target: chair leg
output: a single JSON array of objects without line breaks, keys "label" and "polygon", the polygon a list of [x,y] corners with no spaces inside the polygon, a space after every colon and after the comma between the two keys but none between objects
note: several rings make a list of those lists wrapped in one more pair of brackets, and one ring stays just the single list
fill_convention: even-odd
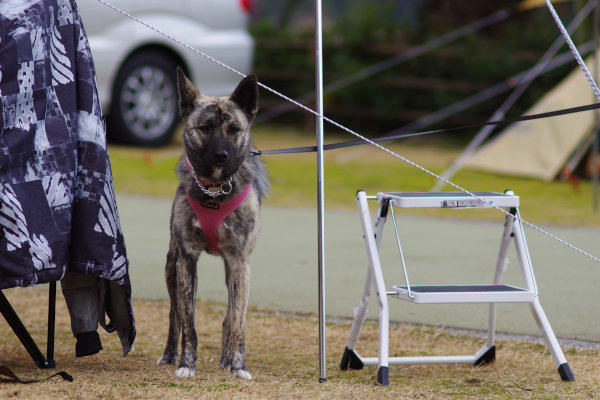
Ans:
[{"label": "chair leg", "polygon": [[51,306],[49,309],[48,324],[48,354],[49,358],[46,359],[12,307],[3,293],[0,290],[0,311],[11,328],[39,368],[45,369],[50,368],[54,368],[55,364],[53,359],[54,345],[54,331],[55,303],[56,283],[52,282],[50,286],[50,300]]},{"label": "chair leg", "polygon": [[55,368],[54,352],[55,330],[55,321],[56,299],[56,282],[51,282],[49,285],[49,292],[48,315],[48,321],[47,344],[47,357],[46,359],[48,367],[46,368]]}]

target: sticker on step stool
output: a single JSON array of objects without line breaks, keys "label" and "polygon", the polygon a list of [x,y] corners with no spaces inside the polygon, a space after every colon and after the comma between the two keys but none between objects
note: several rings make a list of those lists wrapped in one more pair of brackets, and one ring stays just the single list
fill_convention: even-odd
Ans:
[{"label": "sticker on step stool", "polygon": [[474,208],[491,207],[490,203],[479,199],[473,198],[468,199],[460,200],[445,200],[441,202],[441,208],[465,208],[469,207]]}]

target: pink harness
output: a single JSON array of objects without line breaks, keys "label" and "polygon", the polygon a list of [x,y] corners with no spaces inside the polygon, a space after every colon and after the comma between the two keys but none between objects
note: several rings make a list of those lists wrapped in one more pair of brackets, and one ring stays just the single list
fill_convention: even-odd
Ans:
[{"label": "pink harness", "polygon": [[252,188],[252,183],[249,183],[245,189],[232,198],[224,202],[209,201],[201,202],[191,198],[186,189],[186,194],[189,203],[196,214],[204,233],[208,239],[208,251],[219,251],[218,245],[219,241],[217,235],[217,231],[223,220],[239,207],[249,194]]}]

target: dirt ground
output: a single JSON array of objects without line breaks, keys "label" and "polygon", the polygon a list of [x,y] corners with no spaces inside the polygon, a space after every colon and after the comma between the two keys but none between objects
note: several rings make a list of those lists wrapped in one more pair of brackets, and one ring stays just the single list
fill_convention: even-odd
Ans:
[{"label": "dirt ground", "polygon": [[[544,345],[526,341],[501,340],[497,344],[497,361],[481,368],[466,365],[410,366],[390,366],[390,386],[382,387],[376,383],[376,367],[369,367],[356,371],[340,371],[338,366],[350,326],[349,321],[327,323],[327,381],[319,383],[317,323],[313,315],[280,314],[272,310],[251,309],[248,316],[247,341],[249,367],[254,378],[251,382],[235,379],[227,372],[219,370],[220,332],[226,306],[205,301],[198,301],[197,322],[199,348],[196,376],[190,379],[180,379],[173,376],[175,366],[157,366],[156,361],[162,352],[167,333],[168,302],[133,300],[138,331],[134,352],[123,359],[117,335],[101,332],[104,349],[98,355],[82,358],[74,357],[75,341],[70,332],[70,324],[64,301],[60,292],[57,297],[56,370],[38,370],[6,323],[0,321],[0,365],[5,365],[22,377],[42,378],[62,369],[74,377],[73,383],[57,377],[43,382],[24,385],[0,377],[0,399],[189,399],[193,398],[246,399],[286,398],[333,399],[443,399],[447,398],[524,399],[591,399],[600,398],[600,353],[597,349],[575,348],[563,349],[576,378],[575,382],[562,382]],[[484,339],[439,328],[403,324],[391,326],[390,355],[472,354],[484,343]],[[45,348],[47,291],[42,287],[9,289],[5,293],[40,346]],[[375,356],[377,344],[377,324],[372,321],[364,325],[357,350],[362,354]]]}]

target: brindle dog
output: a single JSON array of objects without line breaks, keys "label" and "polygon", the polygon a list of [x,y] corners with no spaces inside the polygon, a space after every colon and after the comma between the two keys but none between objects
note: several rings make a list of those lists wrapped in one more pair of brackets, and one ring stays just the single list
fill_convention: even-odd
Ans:
[{"label": "brindle dog", "polygon": [[[220,368],[229,370],[235,377],[252,380],[245,361],[245,332],[247,304],[249,295],[250,273],[249,258],[257,240],[261,199],[267,193],[269,186],[265,167],[261,159],[251,153],[253,146],[249,130],[258,108],[258,89],[256,77],[251,75],[243,79],[229,97],[212,97],[201,94],[178,67],[177,76],[180,115],[184,123],[183,139],[185,152],[176,169],[180,182],[173,202],[170,226],[171,237],[166,266],[166,282],[170,298],[169,331],[164,353],[156,363],[161,364],[176,364],[179,332],[182,336],[182,351],[175,377],[194,377],[197,354],[197,337],[194,324],[197,283],[197,261],[202,251],[221,256],[225,267],[225,279],[228,292],[228,307],[222,329],[222,348]],[[212,224],[214,229],[210,233],[211,217],[204,224],[200,214],[196,214],[194,208],[210,210],[225,208],[231,200],[241,204],[218,224]]]}]

